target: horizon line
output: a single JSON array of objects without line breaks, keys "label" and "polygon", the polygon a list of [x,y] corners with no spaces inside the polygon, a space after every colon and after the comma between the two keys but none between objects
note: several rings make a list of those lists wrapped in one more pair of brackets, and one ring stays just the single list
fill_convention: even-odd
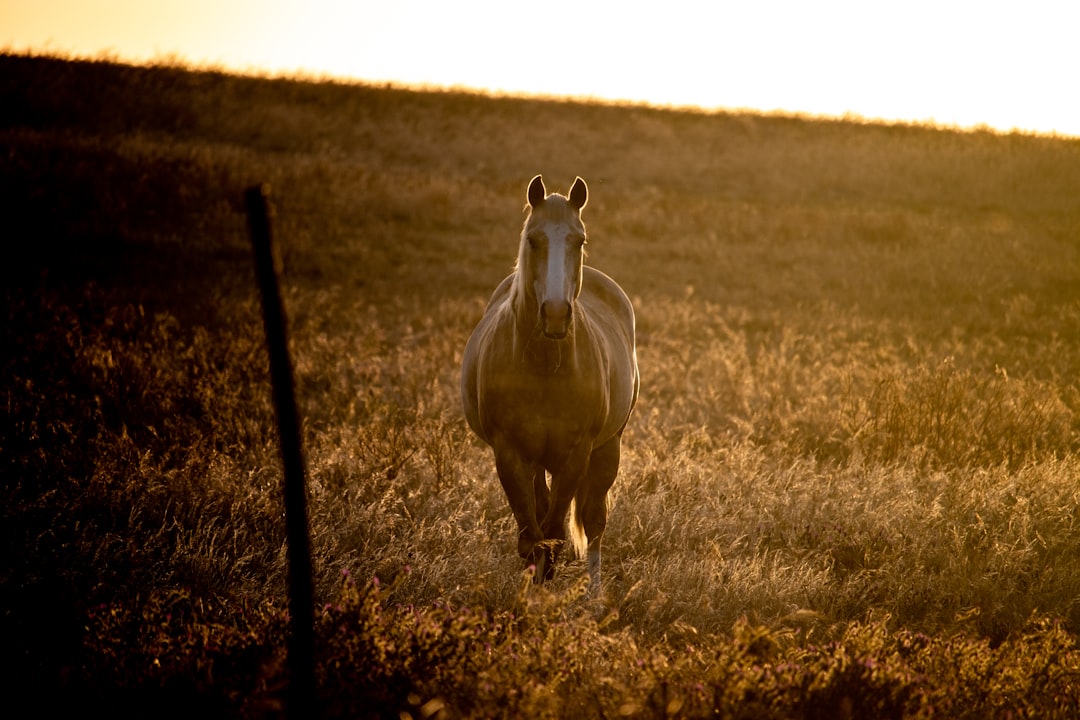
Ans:
[{"label": "horizon line", "polygon": [[449,84],[391,79],[366,78],[342,73],[300,67],[291,69],[269,68],[253,64],[241,68],[221,61],[193,60],[177,52],[159,52],[146,59],[127,57],[112,49],[102,49],[95,53],[33,48],[16,49],[8,45],[0,47],[0,56],[49,59],[64,62],[104,63],[150,69],[175,69],[197,73],[217,73],[245,78],[364,86],[376,89],[380,87],[411,92],[456,93],[485,97],[649,109],[670,112],[745,116],[890,127],[898,127],[970,134],[986,133],[1001,136],[1015,135],[1065,141],[1080,141],[1080,133],[1017,127],[1000,127],[987,122],[965,124],[945,122],[932,118],[897,118],[865,115],[856,111],[829,113],[783,108],[765,108],[656,101],[639,98],[622,98],[591,94],[553,93],[473,86],[463,82]]}]

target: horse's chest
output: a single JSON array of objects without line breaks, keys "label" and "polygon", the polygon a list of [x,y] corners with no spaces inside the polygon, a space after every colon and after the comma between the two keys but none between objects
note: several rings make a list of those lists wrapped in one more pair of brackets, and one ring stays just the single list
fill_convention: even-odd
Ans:
[{"label": "horse's chest", "polygon": [[586,436],[594,432],[602,400],[594,387],[576,377],[532,378],[525,382],[520,378],[508,378],[503,382],[494,383],[483,403],[490,421],[504,433],[515,436],[522,442],[539,446],[569,438]]}]

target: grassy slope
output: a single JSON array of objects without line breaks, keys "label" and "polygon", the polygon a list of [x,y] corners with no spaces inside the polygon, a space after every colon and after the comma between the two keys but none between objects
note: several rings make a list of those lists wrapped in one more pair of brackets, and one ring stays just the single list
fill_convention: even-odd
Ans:
[{"label": "grassy slope", "polygon": [[[489,292],[513,263],[525,184],[536,171],[564,190],[577,173],[589,182],[590,261],[619,279],[638,306],[644,396],[630,427],[606,544],[606,631],[658,648],[730,636],[740,615],[770,628],[794,648],[843,636],[851,624],[885,617],[890,628],[1004,641],[1025,631],[1034,612],[1079,629],[1076,526],[1080,309],[1080,142],[1057,139],[471,96],[4,57],[0,77],[0,208],[5,219],[3,509],[5,629],[30,656],[28,677],[48,677],[90,642],[78,631],[91,608],[144,602],[181,589],[224,626],[242,625],[243,608],[281,602],[284,574],[273,427],[240,193],[254,181],[274,187],[311,477],[319,601],[336,599],[343,569],[360,578],[395,578],[393,602],[503,609],[520,602],[511,523],[486,450],[467,435],[458,407],[456,377],[461,348]],[[45,640],[15,629],[47,620],[54,628]],[[556,579],[557,591],[574,585],[580,564]]]}]

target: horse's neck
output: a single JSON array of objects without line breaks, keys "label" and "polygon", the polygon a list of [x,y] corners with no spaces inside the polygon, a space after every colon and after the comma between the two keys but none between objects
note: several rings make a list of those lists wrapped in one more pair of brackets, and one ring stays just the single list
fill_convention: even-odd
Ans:
[{"label": "horse's neck", "polygon": [[519,275],[514,280],[509,293],[509,309],[513,317],[513,321],[517,336],[525,339],[529,338],[530,333],[535,332],[539,308],[538,301],[527,290]]}]

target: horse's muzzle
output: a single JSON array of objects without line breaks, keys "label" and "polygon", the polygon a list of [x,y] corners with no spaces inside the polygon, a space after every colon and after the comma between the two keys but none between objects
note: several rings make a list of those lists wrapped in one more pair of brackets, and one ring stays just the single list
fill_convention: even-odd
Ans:
[{"label": "horse's muzzle", "polygon": [[540,315],[543,327],[543,332],[546,337],[553,339],[564,339],[569,332],[573,317],[573,305],[568,302],[545,301],[541,304]]}]

